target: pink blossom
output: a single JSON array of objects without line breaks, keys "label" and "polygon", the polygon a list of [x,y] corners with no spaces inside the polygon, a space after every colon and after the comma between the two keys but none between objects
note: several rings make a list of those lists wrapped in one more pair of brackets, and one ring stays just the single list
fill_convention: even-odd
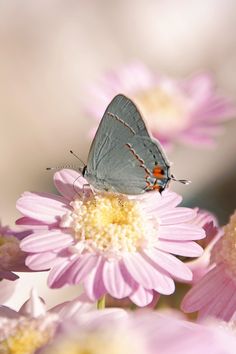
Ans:
[{"label": "pink blossom", "polygon": [[[80,315],[92,309],[91,303],[82,302],[80,298],[59,305],[49,311],[46,311],[46,307],[43,300],[39,298],[36,291],[32,290],[30,298],[22,306],[18,312],[9,308],[4,306],[0,306],[0,353],[33,354],[38,349],[44,346],[51,341],[60,323],[70,320],[71,321],[78,319]],[[114,308],[114,312],[122,311]]]},{"label": "pink blossom", "polygon": [[0,222],[0,279],[17,280],[18,276],[12,272],[14,271],[19,272],[26,271],[30,271],[25,265],[25,255],[22,251],[19,246],[21,240],[25,237],[31,233],[27,230],[28,231],[17,231],[13,230],[7,226],[2,226]]},{"label": "pink blossom", "polygon": [[81,315],[77,321],[69,322],[62,324],[60,329],[55,337],[53,342],[42,351],[43,354],[81,354],[85,353],[96,354],[154,354],[158,353],[165,354],[197,354],[201,353],[222,354],[235,354],[236,340],[234,332],[229,328],[224,328],[220,323],[202,324],[194,324],[178,318],[175,316],[169,316],[155,312],[138,311],[135,313],[130,312],[125,316],[120,316],[110,313],[106,316],[104,310]]},{"label": "pink blossom", "polygon": [[200,210],[196,208],[197,213],[196,217],[193,221],[194,224],[203,227],[206,233],[206,237],[203,239],[197,242],[203,247],[204,251],[202,255],[198,259],[191,260],[186,263],[191,270],[193,274],[193,278],[192,279],[191,284],[194,284],[200,280],[209,270],[212,266],[210,263],[210,257],[211,251],[217,241],[221,236],[221,230],[218,225],[218,222],[215,216],[209,212],[204,210]]},{"label": "pink blossom", "polygon": [[178,80],[160,75],[158,75],[143,64],[139,62],[135,62],[103,75],[100,80],[89,87],[89,94],[87,108],[88,113],[99,121],[112,98],[117,94],[122,93],[134,100],[144,117],[148,126],[154,137],[158,138],[162,144],[167,146],[175,142],[191,144],[202,146],[210,146],[214,144],[215,137],[221,130],[221,125],[226,119],[234,117],[236,110],[235,106],[230,99],[219,93],[216,89],[210,74],[198,74],[186,79]]},{"label": "pink blossom", "polygon": [[107,294],[119,299],[127,297],[138,306],[145,306],[153,301],[153,291],[166,295],[173,293],[175,288],[173,279],[188,281],[192,279],[192,274],[188,267],[173,255],[193,257],[201,255],[203,249],[194,241],[205,237],[204,229],[190,223],[197,213],[193,210],[177,206],[181,201],[181,197],[167,189],[161,194],[155,191],[136,196],[131,196],[101,192],[94,194],[90,191],[83,194],[83,186],[86,182],[77,172],[70,170],[63,170],[56,173],[54,177],[55,184],[62,196],[44,193],[24,193],[17,203],[17,208],[25,215],[17,224],[31,225],[33,233],[24,239],[21,243],[22,250],[29,253],[26,259],[26,265],[33,270],[43,270],[50,269],[48,280],[48,285],[53,288],[59,288],[66,285],[83,284],[85,292],[91,301],[95,301]]},{"label": "pink blossom", "polygon": [[210,261],[209,270],[190,290],[183,299],[182,306],[183,311],[188,312],[192,312],[199,311],[199,318],[204,318],[207,316],[212,316],[220,318],[226,321],[230,319],[236,310],[236,299],[235,295],[236,291],[236,250],[235,246],[236,232],[236,212],[231,216],[229,224],[226,225],[223,230],[223,236],[221,233],[218,240],[215,244],[210,253]]},{"label": "pink blossom", "polygon": [[[88,312],[94,313],[93,304],[86,302],[86,299],[82,296],[75,299],[59,305],[47,311],[43,300],[39,298],[35,289],[33,289],[30,297],[22,306],[18,312],[9,308],[4,306],[0,306],[0,353],[25,354],[32,354],[37,352],[47,344],[52,341],[57,330],[61,324],[72,323],[76,323],[82,315]],[[125,311],[121,309],[110,309],[102,312],[102,316],[107,319],[110,317],[119,319],[126,315]]]}]

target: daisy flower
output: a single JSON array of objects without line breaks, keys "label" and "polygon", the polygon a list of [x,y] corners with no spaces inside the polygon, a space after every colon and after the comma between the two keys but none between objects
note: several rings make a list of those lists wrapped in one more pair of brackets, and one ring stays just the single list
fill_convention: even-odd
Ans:
[{"label": "daisy flower", "polygon": [[[41,348],[51,341],[60,323],[78,318],[81,314],[91,310],[92,305],[89,303],[82,302],[80,297],[74,300],[58,305],[49,311],[46,311],[46,307],[42,299],[39,298],[35,289],[33,289],[30,297],[22,306],[18,312],[4,306],[0,306],[0,353],[13,354],[33,354],[37,349]],[[114,308],[114,312],[122,311]]]},{"label": "daisy flower", "polygon": [[174,279],[191,281],[192,274],[188,267],[172,254],[197,258],[202,252],[202,248],[192,240],[198,240],[205,237],[204,229],[192,224],[191,220],[195,217],[195,211],[190,209],[176,206],[181,202],[181,197],[174,193],[167,190],[160,194],[156,191],[137,196],[131,196],[101,192],[93,194],[90,190],[84,193],[83,186],[86,182],[77,172],[70,170],[63,170],[56,173],[54,177],[55,185],[62,196],[44,193],[24,193],[17,203],[17,209],[25,215],[17,224],[31,225],[33,233],[20,242],[22,250],[28,253],[26,260],[26,265],[33,270],[43,270],[50,269],[48,284],[51,288],[58,288],[66,285],[83,284],[86,295],[91,301],[95,301],[103,297],[107,293],[118,299],[127,297],[138,306],[145,306],[153,301],[153,291],[167,295],[175,292]]},{"label": "daisy flower", "polygon": [[215,323],[210,325],[204,324],[196,324],[175,318],[175,316],[168,316],[154,312],[143,312],[129,313],[125,316],[119,317],[110,315],[104,317],[104,310],[80,316],[79,320],[72,323],[68,322],[62,325],[53,342],[42,351],[43,354],[81,354],[85,353],[94,354],[154,354],[158,353],[167,354],[197,354],[201,353],[222,354],[235,354],[236,340],[234,332],[228,328],[224,328]]},{"label": "daisy flower", "polygon": [[0,279],[17,280],[18,276],[12,272],[14,271],[19,272],[26,271],[30,271],[25,265],[25,255],[22,251],[19,246],[21,240],[25,237],[31,233],[28,231],[15,231],[7,226],[2,226],[0,222]]},{"label": "daisy flower", "polygon": [[56,314],[47,313],[43,302],[37,295],[35,291],[32,291],[31,297],[22,307],[18,312],[4,306],[0,307],[0,353],[19,354],[32,354],[51,340],[54,334],[59,321],[59,316]]},{"label": "daisy flower", "polygon": [[210,271],[196,283],[183,299],[182,306],[183,311],[188,312],[192,312],[199,311],[199,317],[203,318],[207,316],[212,316],[220,318],[226,321],[230,319],[236,310],[236,299],[235,295],[236,291],[236,250],[235,246],[236,234],[236,211],[231,217],[229,223],[223,228],[223,234],[216,243],[211,251],[210,262]]},{"label": "daisy flower", "polygon": [[112,98],[117,94],[122,93],[126,95],[135,102],[143,115],[152,134],[161,141],[161,143],[167,146],[177,141],[201,146],[213,145],[215,136],[219,133],[221,124],[227,119],[233,117],[236,113],[235,105],[229,99],[218,92],[214,85],[212,77],[208,74],[197,74],[187,79],[179,80],[159,75],[152,71],[142,63],[135,62],[103,75],[100,80],[89,87],[89,98],[85,110],[99,121]]}]

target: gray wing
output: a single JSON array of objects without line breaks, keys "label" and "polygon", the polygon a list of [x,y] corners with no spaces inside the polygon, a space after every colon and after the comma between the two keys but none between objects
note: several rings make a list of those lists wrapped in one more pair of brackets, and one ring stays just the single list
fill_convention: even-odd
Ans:
[{"label": "gray wing", "polygon": [[[151,190],[153,185],[156,184],[160,186],[160,190],[164,189],[168,183],[170,178],[169,173],[169,164],[158,143],[152,140],[148,137],[136,136],[132,136],[122,147],[112,149],[98,164],[96,173],[99,180],[105,180],[107,184],[111,186],[111,188],[120,193],[129,194],[138,194],[142,193],[146,190]],[[157,176],[154,171],[158,168],[163,173]]]},{"label": "gray wing", "polygon": [[93,175],[100,163],[109,153],[112,149],[121,147],[131,138],[136,135],[149,137],[147,129],[140,113],[134,103],[130,99],[123,95],[120,94],[114,97],[114,98],[108,106],[104,114],[92,143],[89,153],[87,167],[88,172]]}]

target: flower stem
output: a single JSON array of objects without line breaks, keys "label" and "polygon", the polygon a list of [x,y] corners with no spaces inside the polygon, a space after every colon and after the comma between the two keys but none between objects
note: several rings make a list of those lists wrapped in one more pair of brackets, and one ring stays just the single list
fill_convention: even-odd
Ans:
[{"label": "flower stem", "polygon": [[97,309],[100,310],[105,308],[105,295],[101,297],[97,302]]}]

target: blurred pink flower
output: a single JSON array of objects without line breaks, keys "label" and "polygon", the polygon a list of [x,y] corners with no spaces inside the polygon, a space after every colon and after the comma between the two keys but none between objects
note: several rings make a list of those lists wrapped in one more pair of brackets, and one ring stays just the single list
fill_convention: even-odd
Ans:
[{"label": "blurred pink flower", "polygon": [[42,347],[52,339],[59,321],[59,316],[56,314],[47,313],[45,306],[41,299],[37,295],[35,291],[32,291],[31,297],[22,307],[18,312],[3,306],[0,307],[0,353],[35,353],[35,350]]},{"label": "blurred pink flower", "polygon": [[[176,207],[181,201],[181,197],[174,193],[166,190],[161,194],[157,192],[151,192],[138,196],[131,196],[101,192],[94,194],[90,191],[84,194],[83,187],[86,182],[77,172],[70,170],[63,170],[56,173],[54,177],[55,184],[62,196],[47,194],[24,193],[17,203],[17,208],[26,216],[19,220],[18,224],[30,225],[34,229],[33,233],[22,241],[21,248],[26,252],[30,253],[27,257],[26,262],[27,266],[34,270],[43,270],[50,269],[48,280],[49,286],[53,288],[82,283],[86,294],[92,302],[97,300],[107,293],[116,298],[120,299],[126,297],[139,306],[145,306],[153,301],[153,290],[166,295],[173,293],[175,288],[173,279],[184,280],[191,280],[192,274],[188,267],[172,254],[193,257],[201,256],[202,248],[193,241],[203,238],[205,234],[203,229],[192,224],[191,220],[195,217],[195,211],[188,208]],[[76,192],[74,183],[77,179]]]},{"label": "blurred pink flower", "polygon": [[236,310],[236,299],[235,295],[236,291],[236,250],[235,246],[236,232],[236,212],[231,216],[229,224],[224,227],[223,233],[211,250],[209,272],[200,279],[184,297],[181,307],[184,312],[192,312],[199,311],[199,318],[204,318],[207,316],[212,316],[220,318],[226,321],[230,320],[230,319]]},{"label": "blurred pink flower", "polygon": [[209,271],[212,266],[210,263],[210,257],[211,251],[214,245],[220,237],[222,232],[218,225],[218,222],[215,216],[209,212],[204,210],[200,210],[196,207],[197,214],[192,223],[201,227],[206,231],[206,237],[198,242],[204,249],[204,253],[197,259],[188,261],[186,265],[191,269],[193,276],[191,284],[195,284],[197,282]]},{"label": "blurred pink flower", "polygon": [[214,144],[215,137],[221,130],[219,125],[227,119],[236,116],[236,106],[232,103],[230,99],[220,94],[215,88],[211,74],[197,74],[189,78],[182,80],[178,80],[157,74],[141,63],[136,62],[103,75],[99,81],[91,85],[88,90],[88,102],[85,109],[90,115],[95,117],[99,121],[112,98],[117,94],[121,93],[126,95],[135,102],[143,115],[149,129],[153,136],[159,139],[161,143],[167,146],[175,142],[191,144],[202,146],[210,146]]},{"label": "blurred pink flower", "polygon": [[2,226],[0,222],[0,279],[17,280],[18,276],[12,272],[14,271],[19,272],[26,271],[30,271],[25,265],[25,253],[20,249],[19,245],[21,240],[25,237],[31,233],[27,230],[28,231],[15,231],[11,229],[7,226]]},{"label": "blurred pink flower", "polygon": [[139,354],[197,354],[201,353],[222,354],[234,354],[236,345],[235,333],[229,328],[225,328],[220,324],[215,322],[210,324],[196,324],[182,320],[177,318],[175,312],[173,316],[146,311],[136,311],[136,313],[131,312],[124,316],[117,316],[117,313],[112,314],[103,310],[83,315],[75,322],[62,324],[53,342],[42,351],[43,354],[81,354],[85,353],[96,354],[128,354],[132,353]]},{"label": "blurred pink flower", "polygon": [[44,346],[51,341],[60,323],[69,320],[77,319],[82,314],[91,310],[92,306],[91,304],[83,302],[81,297],[63,304],[57,306],[49,311],[46,311],[46,307],[42,299],[38,297],[37,293],[33,288],[30,298],[22,306],[18,312],[4,306],[0,306],[0,353],[33,354],[38,349]]}]

